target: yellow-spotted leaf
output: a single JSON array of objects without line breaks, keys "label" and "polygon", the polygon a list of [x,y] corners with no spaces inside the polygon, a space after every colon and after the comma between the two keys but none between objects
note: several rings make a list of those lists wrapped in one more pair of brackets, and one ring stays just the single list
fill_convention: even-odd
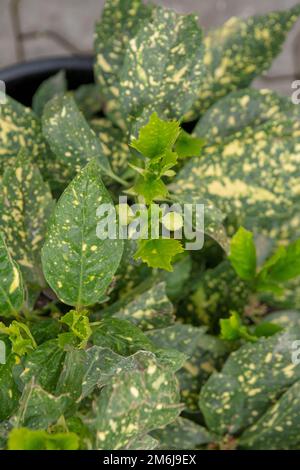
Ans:
[{"label": "yellow-spotted leaf", "polygon": [[24,299],[24,291],[22,277],[20,270],[17,264],[12,260],[5,242],[3,234],[0,231],[0,267],[1,271],[0,286],[0,316],[15,316],[22,306]]},{"label": "yellow-spotted leaf", "polygon": [[147,123],[147,119],[155,110],[162,118],[179,119],[190,109],[196,97],[200,84],[204,49],[202,41],[202,33],[198,25],[197,17],[193,15],[177,15],[174,11],[157,7],[153,10],[151,21],[141,27],[135,37],[129,42],[121,75],[121,96],[120,103],[125,114],[137,117],[143,113],[143,121]]},{"label": "yellow-spotted leaf", "polygon": [[292,103],[290,97],[282,96],[270,90],[265,89],[259,90],[247,88],[242,90],[235,91],[216,102],[204,115],[198,122],[194,130],[194,134],[212,143],[221,142],[225,138],[249,126],[256,128],[268,121],[280,120],[290,118],[300,119],[300,107]]},{"label": "yellow-spotted leaf", "polygon": [[[80,307],[94,304],[100,300],[105,293],[119,265],[123,250],[123,240],[106,238],[104,233],[99,233],[97,225],[99,221],[97,210],[103,203],[113,208],[111,198],[104,185],[101,178],[101,169],[97,161],[93,160],[77,175],[67,188],[59,200],[55,209],[48,231],[46,242],[42,251],[43,268],[46,279],[61,300],[70,305]],[[116,234],[118,234],[118,228],[116,224]]]},{"label": "yellow-spotted leaf", "polygon": [[112,173],[108,159],[100,140],[97,137],[95,133],[90,127],[71,94],[66,94],[62,96],[57,96],[47,103],[44,110],[42,121],[44,134],[56,159],[57,172],[61,168],[61,173],[60,177],[63,181],[67,182],[91,160],[96,157],[103,173],[110,174]]},{"label": "yellow-spotted leaf", "polygon": [[157,428],[163,427],[177,418],[181,410],[177,380],[173,372],[160,364],[153,353],[139,350],[134,356],[136,368],[120,368],[95,401],[94,406],[94,417],[90,424],[92,430],[96,431],[97,449],[101,450],[114,449],[123,449],[138,438]]},{"label": "yellow-spotted leaf", "polygon": [[40,251],[43,244],[47,225],[53,208],[53,202],[50,190],[48,184],[44,182],[37,166],[30,162],[29,158],[26,153],[21,152],[17,158],[14,167],[7,167],[2,178],[2,189],[0,197],[0,226],[5,235],[7,246],[14,260],[19,264],[27,284],[43,286],[44,281],[41,269]]},{"label": "yellow-spotted leaf", "polygon": [[288,10],[274,12],[263,15],[257,15],[244,19],[234,17],[229,20],[220,28],[211,32],[204,38],[205,52],[201,65],[202,65],[201,83],[199,87],[199,96],[193,107],[192,112],[187,115],[186,119],[193,119],[207,110],[216,101],[234,90],[247,87],[252,81],[256,77],[269,68],[273,60],[277,56],[288,33],[300,14],[300,5],[296,6]]},{"label": "yellow-spotted leaf", "polygon": [[[260,339],[254,343],[248,343],[230,355],[220,373],[215,372],[209,379],[201,390],[199,405],[209,429],[218,434],[236,434],[248,427],[260,423],[260,418],[277,403],[275,410],[279,407],[281,395],[300,379],[300,365],[291,361],[291,341],[298,336],[300,331],[298,326],[294,325],[284,331],[267,338]],[[274,425],[277,420],[274,414]]]},{"label": "yellow-spotted leaf", "polygon": [[101,93],[105,101],[105,111],[111,117],[114,122],[122,127],[126,127],[119,105],[120,87],[120,80],[119,76],[123,65],[126,48],[130,39],[134,37],[143,21],[149,17],[151,13],[151,6],[143,4],[142,0],[106,0],[101,19],[96,25],[94,46],[95,50],[96,58],[94,70],[96,81],[100,84]]},{"label": "yellow-spotted leaf", "polygon": [[50,155],[46,143],[43,137],[40,123],[36,115],[32,112],[30,108],[25,107],[8,96],[6,96],[6,103],[0,105],[0,173],[2,174],[7,162],[16,158],[20,150],[26,148],[33,161],[40,165],[41,169],[45,166],[46,158]]},{"label": "yellow-spotted leaf", "polygon": [[[281,121],[269,122],[256,128],[247,127],[242,131],[234,134],[226,139],[220,144],[210,144],[204,148],[202,159],[194,158],[188,161],[176,178],[172,188],[178,198],[196,197],[211,200],[214,205],[229,217],[252,231],[258,229],[265,234],[269,234],[272,229],[277,229],[272,234],[281,238],[295,237],[299,233],[300,224],[296,209],[300,191],[300,172],[298,163],[300,152],[300,121],[287,119]],[[291,223],[292,216],[296,217]]]},{"label": "yellow-spotted leaf", "polygon": [[182,253],[184,250],[179,240],[171,239],[165,239],[162,238],[158,239],[140,240],[138,245],[138,249],[134,256],[135,259],[141,259],[150,267],[155,268],[159,268],[164,269],[168,271],[173,271],[172,262],[174,258],[177,254]]}]

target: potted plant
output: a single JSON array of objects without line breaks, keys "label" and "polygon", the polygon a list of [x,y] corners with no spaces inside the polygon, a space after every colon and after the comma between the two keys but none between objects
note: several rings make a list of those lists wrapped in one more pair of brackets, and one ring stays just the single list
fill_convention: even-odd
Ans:
[{"label": "potted plant", "polygon": [[300,227],[298,212],[300,136],[299,109],[289,99],[269,90],[249,88],[253,79],[267,69],[280,51],[284,39],[300,14],[300,7],[245,19],[233,18],[217,30],[204,35],[194,15],[181,16],[170,10],[133,0],[107,1],[95,34],[95,81],[68,92],[65,73],[61,71],[43,81],[34,95],[31,110],[8,96],[0,115],[1,196],[0,201],[0,347],[0,444],[2,449],[96,449],[100,450],[177,449],[293,449],[299,447],[299,402],[300,372],[298,356],[299,323]]}]

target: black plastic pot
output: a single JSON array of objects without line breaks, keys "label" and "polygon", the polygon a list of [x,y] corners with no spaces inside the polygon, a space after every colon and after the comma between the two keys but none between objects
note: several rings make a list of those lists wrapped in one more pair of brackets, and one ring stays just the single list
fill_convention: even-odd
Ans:
[{"label": "black plastic pot", "polygon": [[29,106],[31,105],[32,98],[37,88],[43,81],[61,70],[65,70],[69,89],[75,89],[80,85],[93,82],[93,56],[72,56],[70,57],[56,57],[43,59],[39,59],[20,63],[0,70],[0,80],[4,81],[6,85],[6,90],[7,94],[23,104]]}]

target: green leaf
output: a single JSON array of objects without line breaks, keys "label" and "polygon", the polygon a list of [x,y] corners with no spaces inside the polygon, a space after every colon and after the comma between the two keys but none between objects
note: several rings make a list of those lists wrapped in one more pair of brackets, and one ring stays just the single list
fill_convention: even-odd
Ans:
[{"label": "green leaf", "polygon": [[9,167],[5,170],[2,181],[2,190],[0,198],[0,225],[5,235],[8,248],[13,258],[20,266],[25,280],[30,285],[36,285],[43,286],[45,283],[41,269],[40,251],[43,244],[48,220],[53,208],[53,202],[49,186],[43,180],[37,166],[31,163],[27,155],[22,151],[16,160],[15,168]]},{"label": "green leaf", "polygon": [[89,119],[99,112],[100,112],[102,107],[102,103],[101,96],[99,91],[98,86],[93,83],[89,84],[85,84],[78,87],[74,92],[74,98],[77,104],[79,109],[84,115],[86,119]]},{"label": "green leaf", "polygon": [[128,320],[137,326],[144,330],[159,329],[168,326],[174,322],[173,310],[173,306],[166,295],[166,286],[164,282],[160,282],[144,292],[136,296],[122,308],[112,315],[119,319]]},{"label": "green leaf", "polygon": [[58,379],[60,375],[64,360],[65,353],[58,345],[57,339],[53,339],[45,342],[37,347],[35,350],[26,356],[22,364],[22,371],[20,371],[20,380],[25,385],[34,380],[36,384],[41,386],[45,390],[51,393],[54,393],[56,388]]},{"label": "green leaf", "polygon": [[179,240],[171,239],[152,239],[148,240],[140,240],[138,245],[138,249],[134,256],[134,259],[138,259],[140,258],[150,267],[155,268],[159,268],[164,269],[168,271],[172,271],[173,269],[171,264],[174,257],[179,253],[183,252],[184,250]]},{"label": "green leaf", "polygon": [[96,212],[100,204],[112,204],[111,198],[102,182],[100,166],[93,160],[69,185],[58,202],[49,227],[46,242],[42,251],[43,268],[46,279],[61,300],[70,305],[83,306],[91,305],[99,301],[107,289],[120,262],[123,250],[123,244],[122,240],[99,239],[96,233],[97,223]]},{"label": "green leaf", "polygon": [[180,417],[162,429],[156,430],[151,433],[159,442],[159,448],[169,450],[189,450],[197,448],[202,445],[207,444],[213,441],[213,436],[203,427],[188,419]]},{"label": "green leaf", "polygon": [[101,321],[94,331],[93,334],[92,340],[95,345],[102,347],[106,347],[111,349],[115,352],[122,355],[130,355],[140,350],[155,351],[155,348],[153,344],[141,330],[130,322],[116,318],[108,318]]},{"label": "green leaf", "polygon": [[262,281],[268,281],[278,283],[286,282],[300,275],[300,239],[295,241],[286,247],[280,246],[274,254],[266,263],[262,268],[262,270],[260,274]]},{"label": "green leaf", "polygon": [[164,199],[168,192],[167,188],[161,179],[151,173],[146,173],[145,176],[140,176],[134,186],[134,191],[145,199],[146,204],[150,204],[156,199]]},{"label": "green leaf", "polygon": [[86,352],[84,351],[73,348],[70,347],[65,356],[63,366],[56,386],[55,393],[56,396],[60,396],[66,394],[70,396],[73,401],[77,400],[81,396],[82,392],[83,384],[84,380],[84,376],[87,371],[87,363]]},{"label": "green leaf", "polygon": [[0,333],[7,334],[12,345],[12,350],[16,355],[21,356],[33,351],[37,346],[37,345],[28,327],[25,323],[20,322],[13,320],[9,326],[5,326],[1,321],[0,324]]},{"label": "green leaf", "polygon": [[283,327],[274,323],[264,322],[256,326],[254,330],[254,335],[258,337],[267,337],[272,336],[277,333],[283,330]]},{"label": "green leaf", "polygon": [[0,128],[0,145],[1,149],[0,172],[2,174],[5,167],[9,163],[15,164],[14,160],[22,149],[26,148],[27,153],[31,156],[32,160],[43,168],[48,159],[49,153],[44,139],[42,133],[40,123],[34,113],[29,108],[25,107],[8,96],[6,96],[6,103],[1,105]]},{"label": "green leaf", "polygon": [[247,283],[243,281],[238,277],[228,260],[224,260],[212,269],[208,269],[203,273],[199,282],[191,296],[191,301],[194,306],[196,318],[203,324],[204,323],[214,329],[218,328],[219,319],[228,316],[228,311],[236,311],[241,314],[243,313],[245,308],[249,301],[252,291]]},{"label": "green leaf", "polygon": [[203,58],[200,62],[202,72],[201,77],[201,83],[198,90],[199,97],[194,104],[193,111],[187,117],[192,119],[209,108],[213,103],[233,90],[249,86],[253,79],[269,68],[274,58],[280,53],[282,45],[289,31],[299,16],[299,5],[288,10],[269,13],[264,15],[257,15],[245,19],[233,17],[221,27],[209,33],[204,39],[205,53]]},{"label": "green leaf", "polygon": [[215,337],[205,334],[205,329],[177,323],[172,326],[147,332],[147,335],[156,346],[162,348],[175,348],[186,356],[186,360],[182,367],[177,374],[179,381],[182,399],[185,403],[187,409],[193,412],[198,411],[198,400],[199,392],[202,386],[213,371],[221,366],[228,352],[224,342]]},{"label": "green leaf", "polygon": [[202,33],[198,25],[197,17],[193,15],[181,16],[172,11],[157,7],[153,11],[151,21],[141,27],[134,38],[128,44],[121,74],[121,84],[120,103],[125,114],[137,117],[145,110],[141,124],[155,111],[162,117],[172,119],[179,119],[188,111],[196,97],[201,78],[202,59],[204,51],[202,40]]},{"label": "green leaf", "polygon": [[1,422],[10,417],[17,408],[20,396],[20,392],[19,391],[13,375],[13,367],[16,363],[18,359],[13,353],[7,354],[7,355],[5,364],[0,364],[0,420]]},{"label": "green leaf", "polygon": [[88,124],[83,115],[79,110],[74,98],[71,94],[66,94],[62,96],[57,96],[50,101],[45,107],[42,120],[44,134],[52,151],[56,157],[57,172],[62,172],[62,175],[58,175],[63,181],[67,181],[71,178],[91,160],[96,158],[103,173],[111,173],[109,162],[100,141]]},{"label": "green leaf", "polygon": [[42,83],[38,88],[33,97],[32,104],[33,111],[40,117],[42,116],[45,105],[55,96],[59,95],[63,95],[67,90],[67,86],[66,75],[64,69],[56,74],[45,80]]},{"label": "green leaf", "polygon": [[256,274],[256,249],[255,244],[253,240],[253,234],[242,227],[240,227],[236,234],[232,237],[230,245],[230,252],[229,259],[236,272],[240,278],[244,280],[249,281],[254,279]]},{"label": "green leaf", "polygon": [[253,342],[257,341],[256,335],[251,335],[248,330],[246,326],[243,325],[240,317],[237,312],[231,312],[230,318],[222,319],[220,320],[221,338],[225,340],[232,341],[243,339]]},{"label": "green leaf", "polygon": [[105,111],[113,120],[118,125],[125,127],[125,121],[119,105],[120,87],[120,75],[124,60],[125,52],[129,42],[136,34],[143,21],[149,17],[151,13],[151,6],[143,4],[141,0],[107,0],[104,6],[101,19],[96,25],[94,46],[96,58],[94,69],[96,81],[99,83],[101,94],[104,98],[105,102]]},{"label": "green leaf", "polygon": [[205,145],[205,139],[195,137],[182,130],[181,131],[179,137],[176,142],[175,149],[176,153],[178,154],[179,158],[183,158],[195,156],[200,156],[202,151],[203,146]]},{"label": "green leaf", "polygon": [[16,316],[23,304],[24,300],[24,290],[22,276],[18,265],[12,260],[5,242],[3,234],[0,231],[0,265],[1,269],[0,292],[0,308],[1,316]]},{"label": "green leaf", "polygon": [[44,390],[32,380],[32,381],[26,384],[20,399],[20,406],[15,418],[16,427],[20,427],[24,426],[33,429],[47,429],[51,424],[56,422],[66,411],[72,401],[68,395],[63,395],[56,397]]},{"label": "green leaf", "polygon": [[299,428],[300,430],[299,418],[300,382],[298,381],[285,392],[275,405],[270,408],[258,421],[243,433],[239,441],[239,447],[245,449],[266,450],[282,450],[295,449],[299,448],[300,439],[299,438]]},{"label": "green leaf", "polygon": [[218,434],[235,434],[252,425],[260,419],[282,394],[286,390],[300,379],[300,367],[291,361],[291,342],[300,335],[299,327],[294,325],[286,331],[267,338],[260,339],[255,343],[248,343],[235,352],[231,354],[221,372],[213,374],[201,390],[199,405],[209,429]]},{"label": "green leaf", "polygon": [[140,352],[135,355],[136,363],[136,369],[118,371],[107,386],[103,390],[99,397],[94,404],[95,416],[91,426],[96,432],[96,448],[100,450],[112,450],[123,449],[133,441],[153,430],[162,427],[171,422],[178,416],[181,410],[176,379],[173,373],[160,365],[154,355],[149,352]]},{"label": "green leaf", "polygon": [[135,148],[139,152],[144,156],[151,159],[167,151],[172,149],[180,133],[180,127],[178,121],[167,121],[161,120],[156,112],[151,115],[148,123],[140,129],[138,139],[134,139],[131,143],[131,147]]},{"label": "green leaf", "polygon": [[289,118],[299,118],[299,107],[294,105],[289,97],[279,95],[273,91],[265,89],[259,90],[248,88],[233,92],[216,102],[204,115],[198,122],[193,132],[197,136],[201,138],[205,138],[207,142],[213,143],[220,142],[231,135],[249,126],[256,128],[268,121],[281,120]]},{"label": "green leaf", "polygon": [[126,134],[120,129],[114,126],[112,122],[105,118],[100,118],[98,119],[93,119],[90,123],[91,127],[95,132],[99,139],[101,143],[102,149],[104,153],[108,158],[113,170],[116,174],[120,174],[126,170],[130,156],[130,150],[128,144],[128,138]]},{"label": "green leaf", "polygon": [[90,325],[88,315],[87,317],[88,311],[82,311],[79,313],[73,310],[71,310],[60,319],[61,322],[69,326],[70,329],[74,336],[80,340],[79,347],[84,349],[92,333],[92,330]]},{"label": "green leaf", "polygon": [[[300,125],[298,120],[286,120],[267,123],[256,129],[249,127],[228,137],[222,144],[209,145],[204,148],[202,158],[193,158],[188,161],[177,176],[172,186],[172,190],[177,198],[185,198],[195,194],[201,200],[210,200],[213,205],[237,224],[250,229],[268,237],[273,229],[272,238],[285,239],[297,236],[299,229],[297,222],[295,207],[298,196],[298,185],[300,175],[296,161],[298,152],[297,147],[300,141],[299,134]],[[282,155],[285,155],[283,164]],[[284,187],[285,191],[280,190]]]},{"label": "green leaf", "polygon": [[79,437],[74,433],[58,433],[50,434],[45,431],[41,430],[36,431],[25,428],[15,428],[10,433],[8,439],[8,450],[77,450],[79,446]]}]

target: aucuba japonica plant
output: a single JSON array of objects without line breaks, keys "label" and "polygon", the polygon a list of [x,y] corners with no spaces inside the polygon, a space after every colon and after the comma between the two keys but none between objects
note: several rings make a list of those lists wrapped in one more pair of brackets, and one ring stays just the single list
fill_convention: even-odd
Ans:
[{"label": "aucuba japonica plant", "polygon": [[[231,18],[223,27],[204,35],[195,15],[181,16],[170,10],[136,0],[107,0],[95,33],[95,82],[69,92],[64,70],[44,81],[35,93],[30,110],[9,97],[0,107],[0,341],[6,357],[0,357],[0,447],[4,449],[102,449],[297,449],[300,445],[300,362],[292,359],[293,342],[300,338],[300,222],[298,211],[300,188],[300,108],[273,91],[249,88],[254,78],[268,69],[300,13],[300,6],[246,19]],[[185,240],[175,235],[184,222],[180,213],[163,211],[161,204],[202,204],[205,210],[204,243],[202,250],[186,250]],[[147,224],[140,238],[103,237],[98,210],[103,203],[115,207],[121,225],[129,226],[140,215],[132,211],[133,204],[142,204]],[[152,232],[154,211],[171,236]],[[128,204],[119,204],[119,196],[127,196]]]}]

